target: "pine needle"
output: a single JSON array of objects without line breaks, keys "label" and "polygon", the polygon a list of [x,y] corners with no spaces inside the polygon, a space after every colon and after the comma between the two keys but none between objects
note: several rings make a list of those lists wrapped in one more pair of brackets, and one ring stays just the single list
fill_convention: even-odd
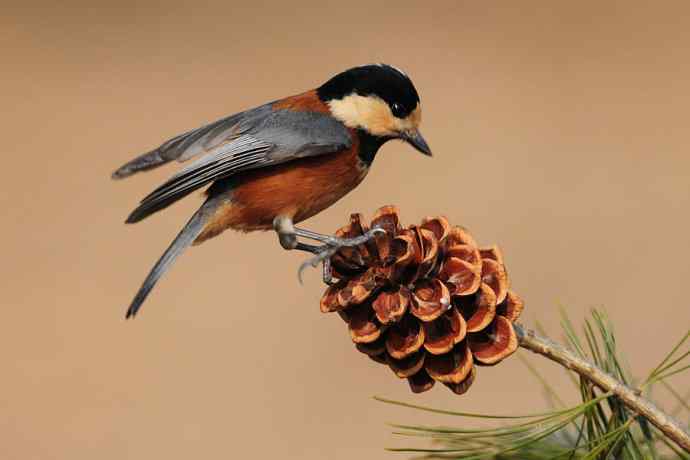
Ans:
[{"label": "pine needle", "polygon": [[[470,413],[427,407],[379,397],[374,398],[379,401],[421,411],[450,416],[484,419],[498,423],[509,423],[490,428],[433,427],[410,424],[394,424],[395,435],[410,438],[430,440],[436,446],[427,448],[407,447],[389,448],[390,451],[423,454],[427,459],[500,460],[665,460],[675,458],[690,460],[690,456],[682,452],[659,431],[652,427],[646,419],[631,412],[613,393],[603,393],[587,380],[580,378],[577,383],[582,402],[568,408],[557,393],[541,375],[532,363],[521,357],[527,368],[542,385],[546,393],[558,406],[557,410],[519,415]],[[578,333],[563,309],[562,326],[568,344],[581,358],[589,360],[626,385],[632,380],[618,349],[612,324],[602,311],[593,310],[590,318],[583,322],[582,333]],[[690,369],[684,362],[690,355],[690,350],[678,353],[690,337],[689,331],[650,373],[642,385],[648,389],[657,381],[674,397],[678,404],[675,413],[690,412],[690,403],[665,380]]]}]

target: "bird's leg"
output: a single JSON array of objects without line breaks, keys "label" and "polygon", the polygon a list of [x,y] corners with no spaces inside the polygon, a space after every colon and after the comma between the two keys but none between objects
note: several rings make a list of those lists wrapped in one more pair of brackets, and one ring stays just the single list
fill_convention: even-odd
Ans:
[{"label": "bird's leg", "polygon": [[[332,279],[331,273],[330,259],[341,247],[352,247],[360,245],[372,239],[376,234],[385,233],[385,230],[377,228],[373,229],[358,237],[350,238],[340,238],[321,234],[308,230],[295,228],[291,218],[284,216],[277,216],[273,222],[274,229],[278,235],[281,246],[287,250],[300,250],[312,253],[315,256],[302,263],[298,271],[298,277],[301,283],[301,275],[304,269],[308,266],[316,267],[319,263],[323,263],[323,280],[329,285]],[[296,237],[301,237],[321,242],[323,245],[312,245],[299,242]]]},{"label": "bird's leg", "polygon": [[278,236],[280,244],[284,249],[289,250],[297,249],[299,244],[293,223],[289,217],[281,216],[276,216],[273,221],[273,227]]},{"label": "bird's leg", "polygon": [[330,284],[332,280],[332,274],[330,264],[330,258],[337,250],[325,244],[320,246],[302,243],[297,240],[298,234],[291,219],[285,216],[277,216],[273,222],[274,229],[278,235],[279,241],[282,247],[287,250],[299,250],[315,254],[315,257],[309,259],[301,265],[298,271],[298,279],[302,281],[301,275],[306,266],[311,265],[315,268],[321,261],[323,264],[323,279],[326,284]]}]

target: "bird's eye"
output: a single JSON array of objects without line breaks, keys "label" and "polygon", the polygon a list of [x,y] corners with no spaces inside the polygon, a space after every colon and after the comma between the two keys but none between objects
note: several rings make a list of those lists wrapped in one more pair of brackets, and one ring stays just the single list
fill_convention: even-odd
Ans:
[{"label": "bird's eye", "polygon": [[404,115],[404,110],[401,104],[397,103],[393,103],[391,106],[391,110],[394,116],[398,118],[402,118]]}]

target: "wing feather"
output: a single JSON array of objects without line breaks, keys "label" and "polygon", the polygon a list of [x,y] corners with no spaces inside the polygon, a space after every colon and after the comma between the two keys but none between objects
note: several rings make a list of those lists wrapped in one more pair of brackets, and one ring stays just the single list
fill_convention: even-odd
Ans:
[{"label": "wing feather", "polygon": [[183,162],[206,152],[210,152],[217,146],[241,135],[248,127],[244,121],[255,118],[259,114],[266,112],[267,108],[263,106],[241,113],[232,115],[186,132],[169,139],[155,149],[145,153],[128,162],[116,170],[111,176],[115,179],[122,179],[138,172],[149,170],[175,160]]},{"label": "wing feather", "polygon": [[155,212],[164,208],[195,190],[217,179],[259,164],[266,161],[266,153],[274,147],[272,144],[255,139],[250,136],[242,136],[219,147],[213,152],[195,161],[180,171],[144,198],[139,205],[130,215],[127,220],[128,223],[136,222]]},{"label": "wing feather", "polygon": [[230,123],[228,119],[188,132],[163,144],[160,148],[168,155],[181,161],[195,156],[201,148],[206,153],[199,157],[145,197],[127,219],[128,223],[137,222],[151,214],[166,207],[192,192],[216,180],[231,176],[242,171],[278,164],[304,157],[333,153],[349,147],[352,141],[346,128],[331,117],[317,113],[281,111],[267,111],[260,108],[244,113],[242,120],[235,120]]}]

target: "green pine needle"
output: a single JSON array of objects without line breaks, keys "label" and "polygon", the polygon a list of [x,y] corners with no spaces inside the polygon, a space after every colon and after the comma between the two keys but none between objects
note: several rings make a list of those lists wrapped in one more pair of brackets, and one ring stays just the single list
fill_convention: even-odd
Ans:
[{"label": "green pine needle", "polygon": [[[377,401],[436,414],[489,420],[500,425],[490,428],[465,428],[420,426],[412,424],[393,424],[396,435],[412,439],[427,439],[434,446],[425,448],[407,447],[386,449],[391,451],[421,454],[428,459],[499,460],[648,460],[690,459],[689,455],[682,452],[644,419],[631,412],[612,393],[603,393],[588,381],[581,378],[574,380],[583,402],[567,408],[557,393],[539,373],[532,363],[522,358],[528,370],[538,379],[549,398],[558,406],[554,410],[531,414],[511,415],[481,414],[439,409],[376,397]],[[589,319],[584,320],[581,336],[563,310],[562,325],[567,344],[581,357],[589,360],[628,386],[632,380],[617,347],[615,335],[610,320],[602,311],[593,310]],[[690,416],[690,402],[665,380],[690,369],[688,362],[690,351],[681,351],[690,338],[690,330],[663,359],[642,383],[641,388],[648,390],[657,382],[672,395],[677,404],[674,415]]]}]

